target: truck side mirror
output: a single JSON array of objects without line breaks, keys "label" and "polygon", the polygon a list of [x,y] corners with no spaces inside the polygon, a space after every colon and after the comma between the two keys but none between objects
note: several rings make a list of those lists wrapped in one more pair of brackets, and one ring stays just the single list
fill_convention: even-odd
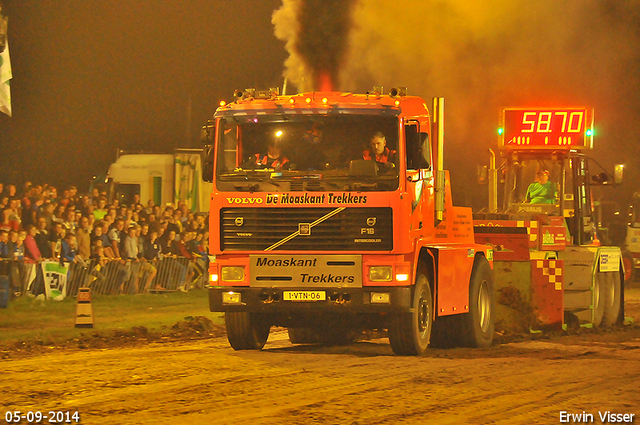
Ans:
[{"label": "truck side mirror", "polygon": [[213,163],[211,162],[205,162],[203,163],[202,172],[202,180],[206,182],[213,182]]},{"label": "truck side mirror", "polygon": [[209,121],[207,125],[203,126],[201,130],[201,142],[205,145],[213,145],[215,140],[215,129],[216,127],[214,122],[213,121]]},{"label": "truck side mirror", "polygon": [[206,182],[213,182],[213,167],[214,153],[213,146],[209,145],[205,145],[203,153],[202,168],[202,180]]},{"label": "truck side mirror", "polygon": [[618,185],[622,183],[623,179],[624,164],[616,164],[614,167],[614,184]]},{"label": "truck side mirror", "polygon": [[419,122],[415,121],[408,121],[405,126],[405,136],[407,156],[407,169],[413,170],[430,168],[430,152],[429,137],[428,133],[420,133],[420,129]]}]

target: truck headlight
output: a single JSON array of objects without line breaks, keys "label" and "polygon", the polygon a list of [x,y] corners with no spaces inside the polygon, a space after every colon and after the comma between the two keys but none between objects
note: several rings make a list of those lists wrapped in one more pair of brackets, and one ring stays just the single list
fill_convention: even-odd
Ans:
[{"label": "truck headlight", "polygon": [[240,266],[226,266],[221,268],[221,280],[224,281],[231,282],[244,281],[244,267]]},{"label": "truck headlight", "polygon": [[372,281],[392,281],[392,266],[373,266],[369,268],[369,279]]}]

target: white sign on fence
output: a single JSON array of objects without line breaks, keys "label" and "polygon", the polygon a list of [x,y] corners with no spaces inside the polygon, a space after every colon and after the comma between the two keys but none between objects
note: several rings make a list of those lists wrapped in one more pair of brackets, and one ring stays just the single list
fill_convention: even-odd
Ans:
[{"label": "white sign on fence", "polygon": [[64,299],[66,295],[66,288],[68,267],[57,262],[53,261],[43,261],[41,264],[43,272],[45,288],[46,298],[59,301]]}]

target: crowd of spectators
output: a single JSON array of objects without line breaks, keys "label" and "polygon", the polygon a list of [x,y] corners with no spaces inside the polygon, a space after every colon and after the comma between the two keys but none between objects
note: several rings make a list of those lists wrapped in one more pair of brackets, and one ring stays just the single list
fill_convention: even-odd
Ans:
[{"label": "crowd of spectators", "polygon": [[[46,259],[72,263],[86,263],[89,259],[104,266],[105,262],[114,261],[120,263],[124,281],[134,273],[146,272],[144,286],[139,288],[137,280],[134,289],[127,288],[127,292],[141,292],[148,291],[155,275],[154,261],[166,257],[183,257],[190,260],[189,267],[179,266],[184,268],[181,289],[188,290],[191,279],[196,273],[203,273],[202,266],[196,262],[196,258],[206,258],[208,243],[208,220],[205,215],[193,214],[183,202],[173,206],[158,206],[151,199],[143,206],[137,194],[130,204],[122,204],[116,199],[109,203],[106,193],[94,188],[89,195],[79,195],[76,187],[70,186],[59,193],[55,187],[27,182],[20,193],[12,183],[5,186],[0,182],[0,258],[22,261],[28,264],[34,264]],[[125,291],[124,282],[118,290]]]}]

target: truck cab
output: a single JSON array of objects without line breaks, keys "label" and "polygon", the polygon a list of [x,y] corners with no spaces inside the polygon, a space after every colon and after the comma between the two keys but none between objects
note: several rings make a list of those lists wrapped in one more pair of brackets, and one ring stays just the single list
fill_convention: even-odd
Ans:
[{"label": "truck cab", "polygon": [[[234,349],[262,349],[272,325],[288,327],[292,342],[317,341],[332,343],[347,341],[359,329],[387,329],[393,350],[399,354],[422,354],[430,343],[460,335],[459,342],[466,345],[488,345],[493,337],[491,250],[474,242],[471,209],[453,206],[448,175],[443,168],[443,114],[431,114],[423,98],[406,95],[405,88],[393,89],[386,95],[377,87],[370,93],[313,92],[281,97],[276,91],[237,90],[234,102],[219,107],[205,133],[210,135],[209,176],[214,184],[210,208],[210,252],[216,259],[210,263],[210,311],[225,312],[228,339]],[[443,112],[444,99],[435,99],[433,108]]]}]

